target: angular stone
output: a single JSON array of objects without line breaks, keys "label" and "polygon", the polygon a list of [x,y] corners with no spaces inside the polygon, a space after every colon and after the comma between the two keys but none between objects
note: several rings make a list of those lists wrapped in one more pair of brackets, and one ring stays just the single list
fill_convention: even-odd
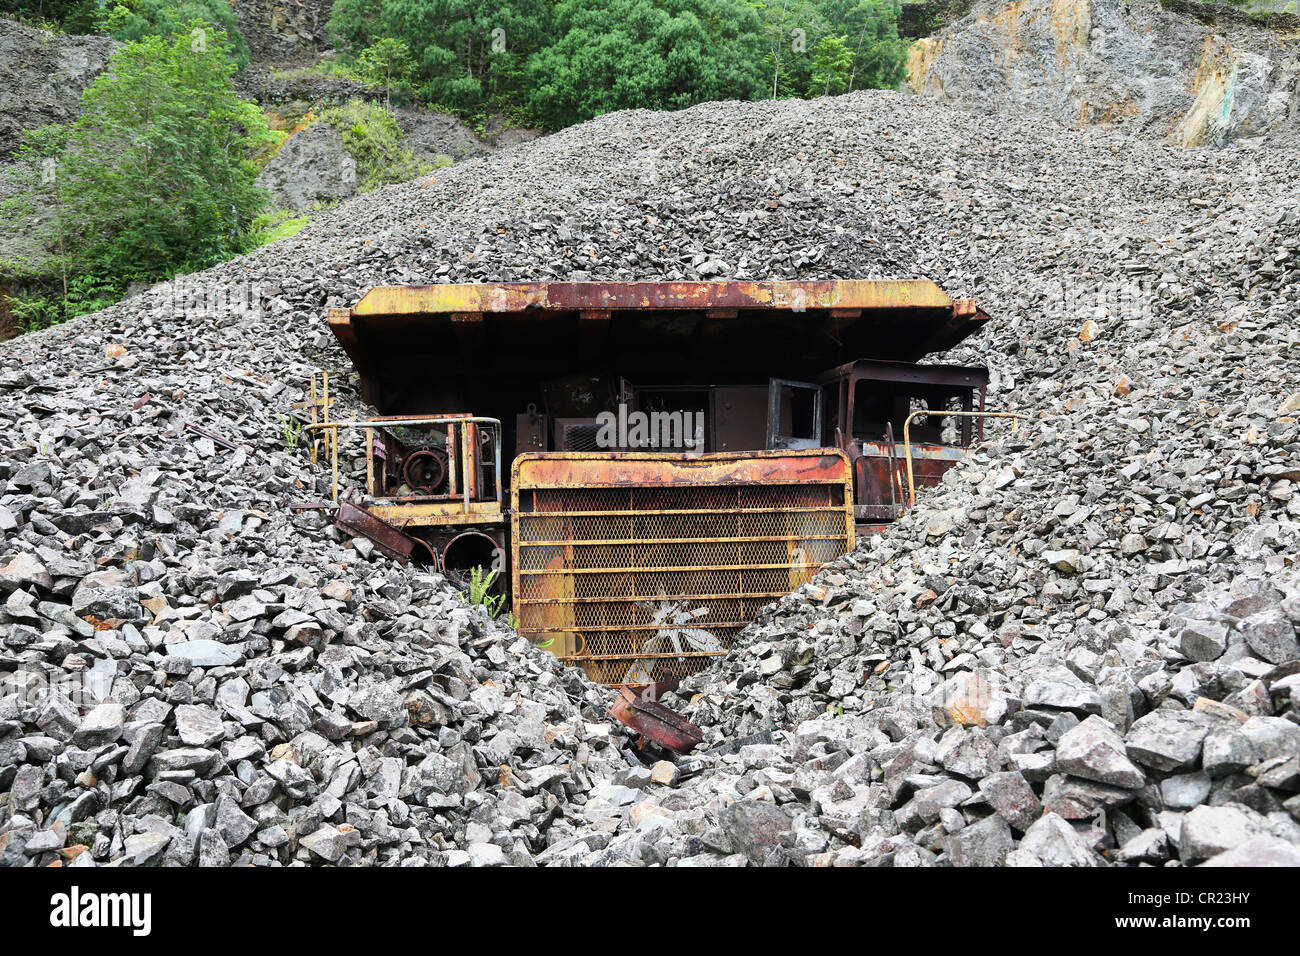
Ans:
[{"label": "angular stone", "polygon": [[203,829],[199,839],[197,864],[201,867],[224,867],[229,866],[231,861],[230,850],[220,832],[213,828]]},{"label": "angular stone", "polygon": [[150,831],[129,836],[124,839],[124,849],[126,857],[130,864],[134,866],[143,866],[158,862],[171,841],[171,837],[166,833]]},{"label": "angular stone", "polygon": [[1008,822],[997,814],[965,827],[944,839],[944,849],[951,865],[964,867],[971,866],[985,867],[1003,865],[1007,854],[1016,846]]},{"label": "angular stone", "polygon": [[985,678],[969,671],[962,671],[945,681],[935,692],[934,707],[937,718],[943,722],[959,725],[981,727],[1000,723],[1005,717],[1008,707],[1006,696]]},{"label": "angular stone", "polygon": [[122,737],[125,719],[125,709],[120,703],[105,703],[97,706],[85,715],[74,735],[74,742],[80,747],[88,749],[115,742]]},{"label": "angular stone", "polygon": [[1258,656],[1275,665],[1300,658],[1300,643],[1297,639],[1296,627],[1279,607],[1249,617],[1240,626],[1248,645]]},{"label": "angular stone", "polygon": [[207,773],[219,758],[219,753],[214,750],[202,748],[177,748],[155,752],[151,762],[156,772],[174,772],[191,770],[200,775]]},{"label": "angular stone", "polygon": [[666,786],[674,786],[680,776],[680,772],[677,766],[669,761],[658,761],[651,768],[651,782]]},{"label": "angular stone", "polygon": [[973,780],[978,780],[1000,769],[1002,762],[995,747],[979,729],[974,729],[964,732],[958,730],[949,731],[957,738],[952,746],[936,751],[936,757],[947,772]]},{"label": "angular stone", "polygon": [[496,844],[484,842],[473,842],[468,845],[467,851],[470,855],[472,867],[498,867],[507,865],[506,857],[502,848]]},{"label": "angular stone", "polygon": [[1196,772],[1168,777],[1160,783],[1161,798],[1166,808],[1174,810],[1187,810],[1204,803],[1209,797],[1212,785],[1209,775],[1203,772]]},{"label": "angular stone", "polygon": [[53,579],[46,567],[36,556],[28,553],[19,553],[6,564],[0,567],[0,591],[9,592],[22,588],[36,587],[48,591],[52,590],[54,584]]},{"label": "angular stone", "polygon": [[1202,765],[1206,774],[1212,778],[1224,777],[1241,771],[1255,763],[1257,758],[1250,740],[1238,730],[1220,729],[1209,733],[1204,742],[1202,758]]},{"label": "angular stone", "polygon": [[1015,829],[1022,832],[1041,816],[1042,810],[1040,801],[1023,775],[1016,770],[992,774],[979,782],[979,790],[989,805]]},{"label": "angular stone", "polygon": [[237,664],[243,657],[242,647],[238,645],[227,645],[214,640],[202,639],[170,644],[166,646],[166,653],[171,656],[188,658],[195,666],[203,667],[226,666]]},{"label": "angular stone", "polygon": [[1225,806],[1199,806],[1183,816],[1178,842],[1180,858],[1185,865],[1195,864],[1240,846],[1261,833],[1261,829],[1247,813],[1235,807]]},{"label": "angular stone", "polygon": [[1101,812],[1130,803],[1137,796],[1134,790],[1061,774],[1056,774],[1048,778],[1044,786],[1042,801],[1044,811],[1056,814],[1068,820],[1087,820],[1097,818]]},{"label": "angular stone", "polygon": [[1300,867],[1300,846],[1274,836],[1262,835],[1248,839],[1241,843],[1212,857],[1201,865],[1209,867]]},{"label": "angular stone", "polygon": [[1066,820],[1057,814],[1048,812],[1031,826],[1020,842],[1018,849],[1031,855],[1045,866],[1102,866],[1101,860]]},{"label": "angular stone", "polygon": [[1193,766],[1200,755],[1203,742],[1210,728],[1210,719],[1201,713],[1160,708],[1135,721],[1125,738],[1127,753],[1135,762],[1160,771],[1172,771]]},{"label": "angular stone", "polygon": [[346,849],[345,840],[335,827],[328,825],[324,825],[316,829],[311,833],[300,838],[299,844],[307,849],[312,855],[331,863],[337,862],[343,855]]},{"label": "angular stone", "polygon": [[1097,716],[1090,716],[1062,735],[1057,745],[1056,764],[1057,770],[1074,776],[1114,786],[1132,789],[1145,786],[1146,776],[1128,757],[1123,739],[1108,722]]},{"label": "angular stone", "polygon": [[723,809],[719,815],[719,824],[734,851],[744,855],[751,865],[761,865],[769,853],[779,847],[784,834],[790,833],[792,824],[789,816],[775,805],[761,801],[740,800]]},{"label": "angular stone", "polygon": [[175,709],[176,730],[184,744],[194,747],[210,747],[225,739],[226,733],[220,717],[216,711],[206,706],[182,704]]},{"label": "angular stone", "polygon": [[89,587],[83,584],[73,593],[72,606],[74,613],[81,617],[93,617],[102,621],[136,621],[142,616],[137,589],[130,587]]},{"label": "angular stone", "polygon": [[1254,757],[1252,763],[1265,761],[1278,757],[1289,757],[1300,753],[1300,726],[1285,718],[1273,716],[1254,716],[1241,726],[1239,732],[1251,745]]},{"label": "angular stone", "polygon": [[1215,622],[1204,622],[1198,621],[1190,624],[1182,630],[1179,636],[1179,648],[1183,655],[1192,661],[1205,662],[1216,660],[1226,652],[1228,629],[1226,624]]},{"label": "angular stone", "polygon": [[155,722],[128,725],[126,735],[129,742],[129,749],[122,762],[122,768],[125,773],[134,775],[140,773],[154,753],[163,736],[164,730],[163,724]]},{"label": "angular stone", "polygon": [[1128,840],[1116,851],[1115,858],[1118,862],[1129,863],[1157,863],[1168,859],[1171,851],[1169,837],[1165,830],[1158,828],[1150,828],[1142,831]]},{"label": "angular stone", "polygon": [[223,795],[217,800],[213,825],[228,848],[238,848],[257,830],[257,823],[240,809],[237,803],[228,796]]},{"label": "angular stone", "polygon": [[1100,712],[1102,705],[1101,697],[1097,690],[1081,681],[1072,671],[1062,666],[1054,666],[1039,671],[1024,690],[1024,706],[1029,707],[1046,707],[1069,710],[1081,713],[1095,714]]}]

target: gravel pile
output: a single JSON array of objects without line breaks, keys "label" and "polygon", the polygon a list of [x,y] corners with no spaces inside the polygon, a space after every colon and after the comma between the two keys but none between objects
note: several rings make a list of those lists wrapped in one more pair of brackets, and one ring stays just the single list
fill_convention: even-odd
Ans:
[{"label": "gravel pile", "polygon": [[6,345],[17,366],[0,373],[0,632],[0,862],[7,865],[163,864],[526,865],[547,846],[551,824],[574,812],[593,783],[627,765],[603,713],[609,696],[464,598],[439,575],[396,566],[364,540],[344,537],[318,512],[288,513],[284,500],[326,494],[301,445],[293,452],[277,415],[302,393],[301,334],[256,320],[244,325],[223,312],[164,322],[142,311],[129,326],[101,320]]},{"label": "gravel pile", "polygon": [[[0,615],[7,679],[0,710],[0,857],[5,863],[94,862],[909,864],[1297,861],[1300,719],[1291,700],[1300,662],[1295,554],[1300,532],[1300,342],[1293,320],[1300,283],[1300,175],[1287,152],[1258,141],[1208,153],[1008,117],[984,117],[891,94],[865,93],[807,103],[707,104],[679,114],[620,113],[349,202],[293,238],[67,326],[0,345]],[[700,758],[645,768],[628,758],[624,733],[601,718],[607,694],[527,645],[436,577],[399,566],[281,502],[325,494],[325,482],[282,421],[315,369],[348,370],[324,317],[375,284],[566,279],[822,278],[932,277],[954,296],[977,296],[996,322],[945,359],[991,366],[989,406],[1026,412],[1020,430],[989,426],[989,440],[908,516],[762,615],[735,652],[668,700],[707,730]],[[343,405],[355,403],[352,376],[337,376]],[[349,460],[345,486],[364,474]]]}]

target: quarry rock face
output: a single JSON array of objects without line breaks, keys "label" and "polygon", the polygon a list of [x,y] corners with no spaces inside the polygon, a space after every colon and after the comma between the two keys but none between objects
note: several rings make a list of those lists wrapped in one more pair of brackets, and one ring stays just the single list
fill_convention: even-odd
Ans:
[{"label": "quarry rock face", "polygon": [[240,32],[245,38],[254,63],[275,63],[281,65],[312,62],[319,52],[328,48],[330,43],[326,30],[334,0],[232,0],[231,7],[235,14]]},{"label": "quarry rock face", "polygon": [[1020,110],[1050,116],[1073,127],[1118,122],[1183,146],[1220,145],[1233,139],[1295,129],[1300,96],[1296,81],[1300,60],[1263,27],[1244,25],[1209,26],[1166,10],[1155,0],[1017,0],[981,0],[965,18],[916,44],[909,60],[907,85],[920,95],[981,110]]},{"label": "quarry rock face", "polygon": [[4,64],[3,82],[0,86],[0,159],[5,159],[21,145],[23,131],[48,124],[68,122],[80,113],[80,95],[106,67],[117,42],[102,36],[70,36],[52,33],[9,20],[0,19],[0,63]]},{"label": "quarry rock face", "polygon": [[[1292,860],[1300,843],[1300,742],[1294,633],[1300,624],[1300,329],[1300,175],[1291,152],[1266,140],[1184,151],[1106,126],[1077,130],[1011,113],[994,116],[877,91],[815,101],[707,104],[680,113],[622,112],[344,202],[292,237],[55,328],[0,345],[0,865],[141,865],[1251,865]],[[330,477],[285,426],[316,370],[330,370],[339,418],[367,414],[325,315],[376,285],[529,280],[695,280],[704,279],[930,278],[994,316],[979,335],[933,360],[989,366],[988,408],[1023,412],[1020,424],[989,422],[981,443],[907,514],[758,615],[731,652],[664,699],[705,732],[692,757],[665,766],[604,715],[612,696],[472,605],[441,576],[395,562],[289,502],[329,497]],[[344,495],[365,482],[361,445],[344,442],[340,478]]]},{"label": "quarry rock face", "polygon": [[328,122],[317,122],[291,136],[258,176],[258,184],[269,191],[275,206],[303,213],[319,206],[354,197],[359,191],[359,180],[356,161],[348,151],[338,130]]}]

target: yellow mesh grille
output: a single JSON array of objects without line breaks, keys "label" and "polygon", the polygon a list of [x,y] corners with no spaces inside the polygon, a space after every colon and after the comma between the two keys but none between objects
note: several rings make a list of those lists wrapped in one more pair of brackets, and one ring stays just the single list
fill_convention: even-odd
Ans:
[{"label": "yellow mesh grille", "polygon": [[[544,644],[565,661],[583,667],[592,681],[637,685],[690,675],[727,650],[735,636],[764,605],[803,584],[825,563],[844,553],[852,542],[852,523],[846,471],[835,468],[833,459],[825,482],[795,483],[708,484],[607,488],[547,487],[529,482],[525,471],[515,482],[514,554],[515,606],[520,632]],[[594,485],[613,457],[592,455],[590,465]],[[796,462],[798,455],[777,460]]]}]

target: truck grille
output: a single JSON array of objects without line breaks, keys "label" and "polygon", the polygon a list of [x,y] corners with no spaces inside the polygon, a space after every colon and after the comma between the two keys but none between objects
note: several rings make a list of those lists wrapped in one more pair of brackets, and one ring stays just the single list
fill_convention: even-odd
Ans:
[{"label": "truck grille", "polygon": [[[627,454],[524,456],[516,462],[514,483],[513,564],[514,606],[521,633],[546,646],[567,663],[583,667],[591,680],[612,685],[640,685],[690,675],[727,650],[760,608],[806,582],[820,566],[844,553],[852,545],[853,525],[848,463],[841,454],[821,450],[699,457]],[[549,481],[540,463],[564,459],[563,481]],[[761,471],[762,481],[745,480]]]}]

